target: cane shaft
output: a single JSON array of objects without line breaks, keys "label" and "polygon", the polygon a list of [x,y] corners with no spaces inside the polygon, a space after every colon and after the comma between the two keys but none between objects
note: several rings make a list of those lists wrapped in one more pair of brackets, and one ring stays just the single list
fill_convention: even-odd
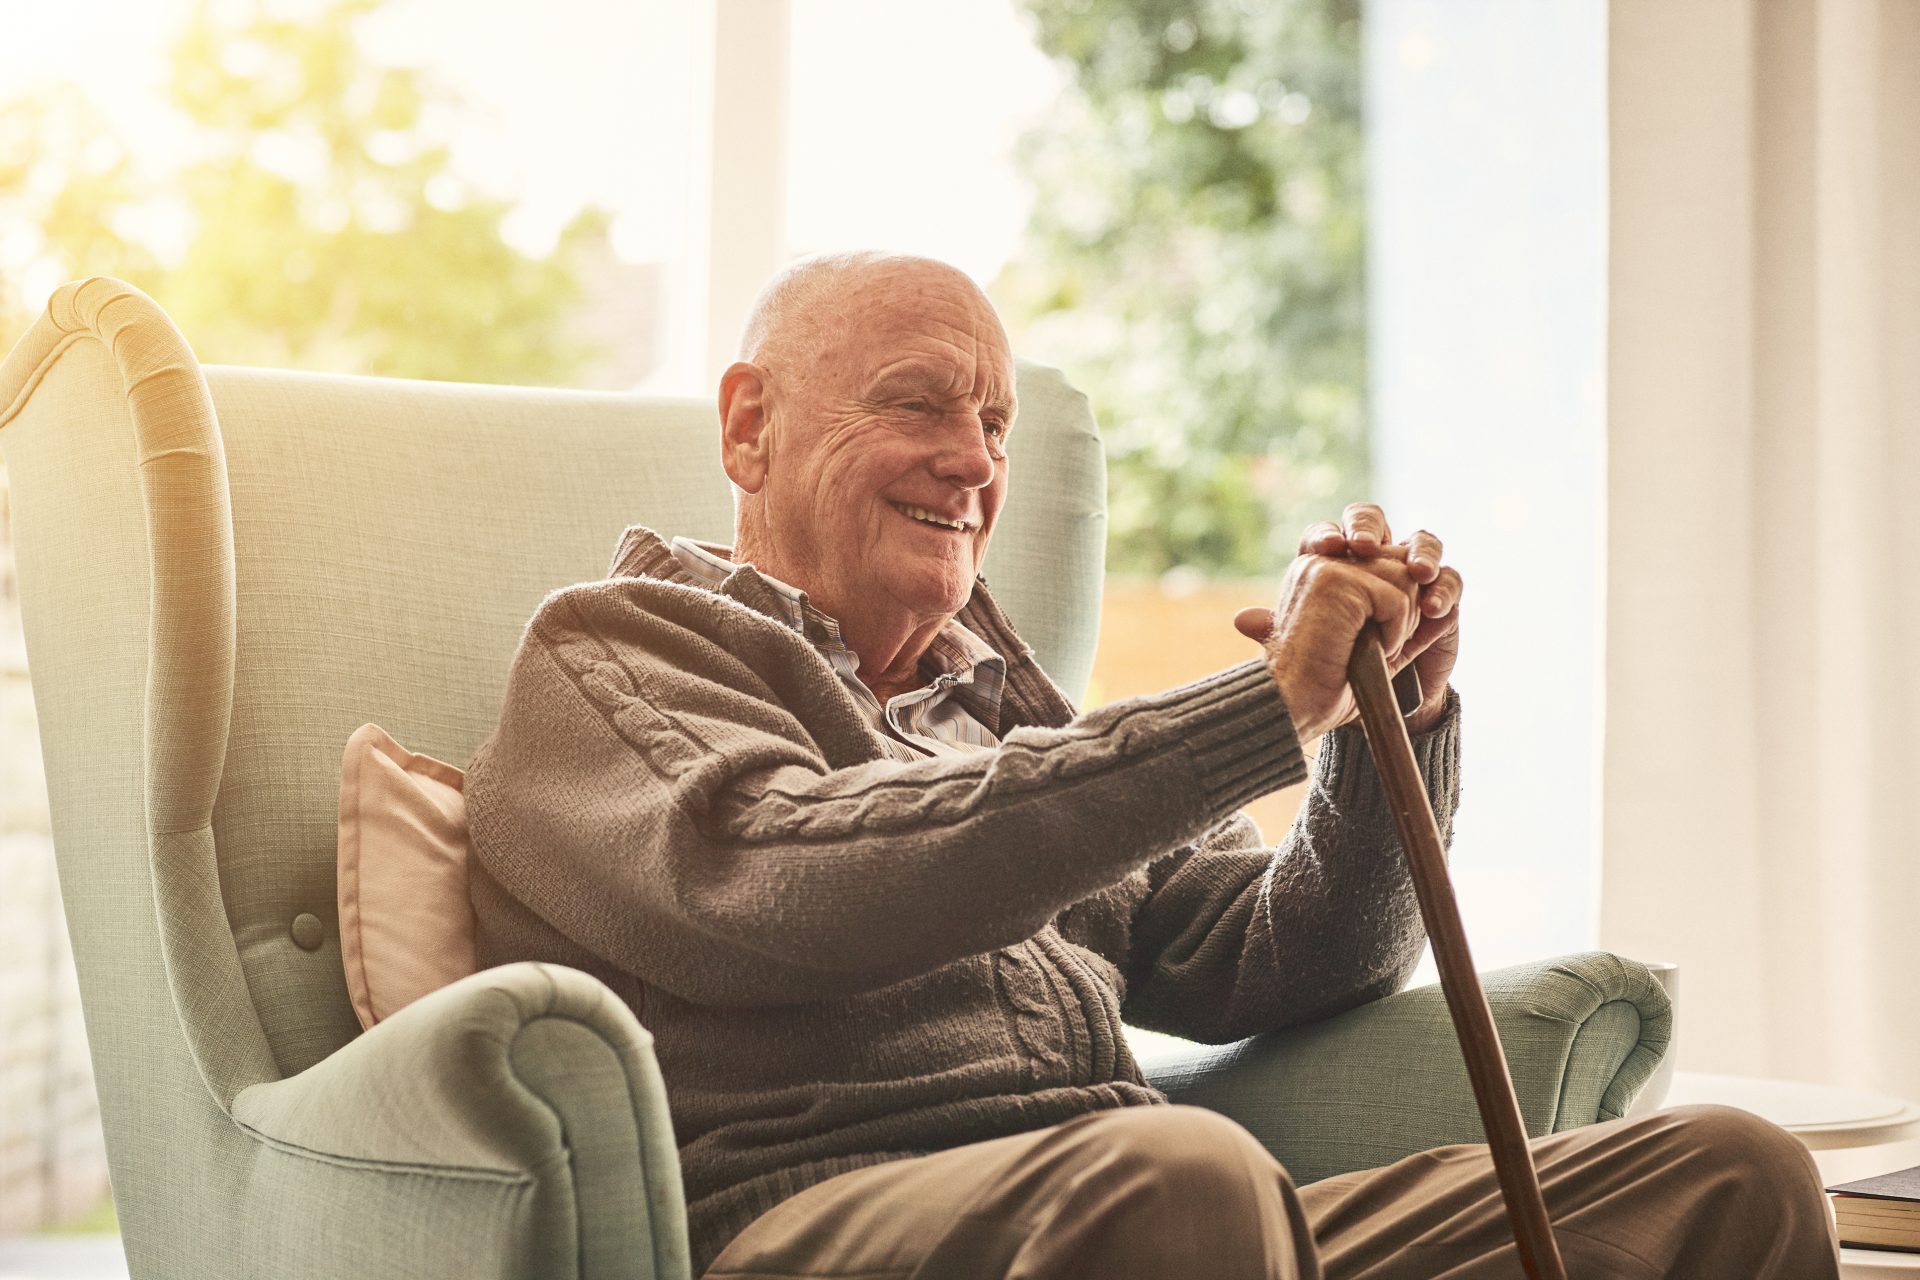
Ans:
[{"label": "cane shaft", "polygon": [[1474,966],[1447,871],[1443,843],[1392,687],[1392,680],[1376,627],[1368,625],[1355,645],[1348,672],[1366,736],[1397,826],[1440,975],[1443,992],[1458,1037],[1523,1266],[1530,1280],[1565,1280],[1565,1270],[1552,1231],[1498,1034]]}]

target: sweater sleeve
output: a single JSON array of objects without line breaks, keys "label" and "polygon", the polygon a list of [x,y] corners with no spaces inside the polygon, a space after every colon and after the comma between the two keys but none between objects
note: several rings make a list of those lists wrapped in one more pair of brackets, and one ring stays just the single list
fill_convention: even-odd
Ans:
[{"label": "sweater sleeve", "polygon": [[809,698],[852,705],[802,638],[784,628],[755,625],[740,642],[722,645],[683,618],[577,588],[548,597],[515,654],[499,726],[471,761],[465,790],[474,855],[505,890],[586,949],[682,998],[728,1006],[794,1003],[879,988],[1032,936],[1059,910],[1196,836],[1253,797],[1301,779],[1306,772],[1291,721],[1266,669],[1256,660],[1161,694],[1114,703],[1057,728],[1018,727],[993,750],[913,761],[859,760],[836,767],[795,711]]},{"label": "sweater sleeve", "polygon": [[[1209,1043],[1227,1043],[1264,1031],[1323,1018],[1399,990],[1417,963],[1426,937],[1393,819],[1361,728],[1353,724],[1327,734],[1315,764],[1310,789],[1291,831],[1278,848],[1260,848],[1260,831],[1241,813],[1149,867],[1149,892],[1135,912],[1127,959],[1128,996],[1122,1015],[1134,1025]],[[1415,752],[1443,838],[1450,845],[1459,792],[1459,699],[1450,689],[1440,723],[1414,739]]]}]

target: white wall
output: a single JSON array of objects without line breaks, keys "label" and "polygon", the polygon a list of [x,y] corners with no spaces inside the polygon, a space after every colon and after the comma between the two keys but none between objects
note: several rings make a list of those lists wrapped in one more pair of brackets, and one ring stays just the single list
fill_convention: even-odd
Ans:
[{"label": "white wall", "polygon": [[1466,578],[1461,662],[1454,682],[1463,699],[1463,794],[1451,863],[1476,961],[1484,968],[1591,947],[1597,935],[1597,763],[1604,481],[1605,0],[1373,0],[1366,9],[1370,351],[1376,490],[1398,534],[1431,528]]}]

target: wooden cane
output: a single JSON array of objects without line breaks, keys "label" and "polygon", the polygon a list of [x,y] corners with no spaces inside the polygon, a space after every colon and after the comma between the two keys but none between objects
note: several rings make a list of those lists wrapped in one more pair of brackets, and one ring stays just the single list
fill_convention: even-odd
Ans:
[{"label": "wooden cane", "polygon": [[1348,677],[1357,702],[1364,730],[1405,850],[1425,927],[1437,962],[1442,988],[1462,1051],[1525,1273],[1532,1280],[1566,1280],[1565,1270],[1551,1227],[1498,1033],[1474,966],[1447,871],[1443,842],[1414,756],[1376,624],[1368,624],[1358,639],[1349,662]]}]

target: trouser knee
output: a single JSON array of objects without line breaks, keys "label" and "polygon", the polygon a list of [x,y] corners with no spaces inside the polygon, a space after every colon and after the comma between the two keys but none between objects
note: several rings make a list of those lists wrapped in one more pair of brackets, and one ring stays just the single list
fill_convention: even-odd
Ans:
[{"label": "trouser knee", "polygon": [[1749,1224],[1740,1245],[1754,1254],[1753,1275],[1815,1275],[1827,1272],[1801,1271],[1782,1265],[1792,1258],[1819,1258],[1823,1263],[1834,1246],[1834,1229],[1818,1170],[1805,1146],[1785,1130],[1749,1112],[1721,1105],[1694,1105],[1666,1111],[1676,1124],[1675,1161],[1685,1183],[1703,1191],[1702,1212],[1720,1216],[1737,1206],[1737,1218]]},{"label": "trouser knee", "polygon": [[1288,1182],[1285,1170],[1243,1126],[1219,1113],[1196,1106],[1170,1105],[1127,1108],[1126,1119],[1112,1128],[1112,1156],[1121,1167],[1150,1175],[1142,1181],[1162,1196],[1181,1203],[1183,1212],[1229,1218],[1251,1205],[1254,1193],[1266,1190],[1273,1182]]},{"label": "trouser knee", "polygon": [[1198,1274],[1197,1265],[1220,1277],[1292,1276],[1295,1251],[1311,1237],[1293,1238],[1305,1223],[1284,1170],[1243,1127],[1216,1113],[1197,1107],[1172,1105],[1128,1108],[1104,1114],[1104,1121],[1084,1134],[1085,1152],[1074,1175],[1061,1185],[1051,1246],[1073,1259],[1066,1274],[1149,1276]]},{"label": "trouser knee", "polygon": [[1666,1113],[1673,1118],[1689,1158],[1714,1165],[1755,1192],[1765,1192],[1797,1205],[1821,1202],[1820,1176],[1806,1148],[1788,1132],[1750,1112],[1729,1106],[1700,1104],[1673,1108]]}]

